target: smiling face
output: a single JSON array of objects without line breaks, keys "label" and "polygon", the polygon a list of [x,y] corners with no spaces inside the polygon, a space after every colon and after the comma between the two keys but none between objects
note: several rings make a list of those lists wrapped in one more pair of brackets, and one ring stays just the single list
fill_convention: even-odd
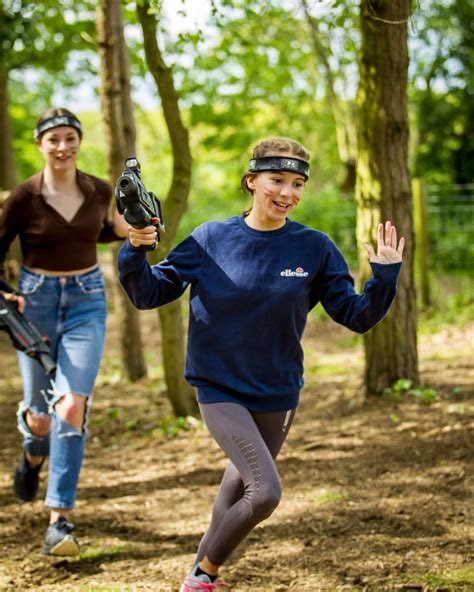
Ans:
[{"label": "smiling face", "polygon": [[[253,192],[253,206],[246,220],[252,227],[262,230],[274,230],[284,226],[286,219],[299,202],[305,185],[305,180],[302,175],[286,171],[266,171],[250,175],[246,180],[248,188]],[[281,156],[295,157],[291,154],[277,154]]]},{"label": "smiling face", "polygon": [[74,128],[69,126],[60,126],[47,131],[36,141],[36,143],[45,160],[46,166],[55,172],[60,172],[75,168],[76,162],[80,147],[80,139],[78,131]]}]

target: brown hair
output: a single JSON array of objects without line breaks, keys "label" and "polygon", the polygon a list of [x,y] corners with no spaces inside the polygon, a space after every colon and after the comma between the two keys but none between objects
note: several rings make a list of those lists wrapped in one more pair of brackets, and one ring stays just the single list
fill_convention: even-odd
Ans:
[{"label": "brown hair", "polygon": [[[50,108],[43,113],[38,120],[35,127],[37,127],[42,123],[48,119],[59,116],[68,116],[73,118],[79,121],[78,117],[73,113],[69,110],[65,108]],[[80,139],[82,139],[82,132],[75,127]],[[38,136],[37,140],[40,139],[44,132]]]},{"label": "brown hair", "polygon": [[[310,159],[310,155],[306,148],[296,141],[285,137],[273,137],[260,141],[253,149],[252,158],[257,158],[266,156],[270,154],[290,154],[308,162]],[[252,176],[258,174],[258,173],[247,171],[241,178],[240,186],[243,191],[248,193],[253,194],[247,184],[247,179]]]}]

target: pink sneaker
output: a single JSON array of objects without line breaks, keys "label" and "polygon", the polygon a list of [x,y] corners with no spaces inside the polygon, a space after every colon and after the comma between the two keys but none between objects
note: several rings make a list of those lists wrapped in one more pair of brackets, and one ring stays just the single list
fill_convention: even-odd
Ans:
[{"label": "pink sneaker", "polygon": [[192,572],[185,578],[179,589],[179,592],[213,592],[217,590],[221,590],[228,587],[223,581],[218,581],[212,582],[208,575],[205,574],[195,575],[195,568],[193,568]]}]

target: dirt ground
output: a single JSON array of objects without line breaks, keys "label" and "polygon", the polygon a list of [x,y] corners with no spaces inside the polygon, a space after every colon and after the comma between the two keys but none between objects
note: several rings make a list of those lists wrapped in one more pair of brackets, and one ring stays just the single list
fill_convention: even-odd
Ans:
[{"label": "dirt ground", "polygon": [[[420,338],[420,363],[423,386],[437,390],[435,402],[422,402],[429,390],[395,400],[388,396],[375,401],[364,401],[361,389],[361,340],[330,322],[309,325],[305,340],[307,382],[298,414],[278,463],[283,485],[283,501],[272,517],[255,530],[221,573],[233,591],[422,591],[474,590],[473,533],[468,510],[472,502],[473,416],[472,329],[443,329]],[[21,390],[14,351],[4,335],[0,335],[0,426],[3,452],[0,461],[0,590],[106,592],[175,591],[193,561],[193,556],[209,518],[211,504],[225,464],[224,457],[199,421],[171,437],[164,434],[176,427],[164,396],[160,368],[153,368],[150,378],[132,386],[121,379],[118,369],[117,331],[111,318],[105,357],[95,393],[89,438],[74,517],[83,552],[75,559],[48,558],[40,553],[48,517],[43,506],[46,470],[42,475],[40,496],[34,503],[20,504],[12,494],[11,475],[20,454],[20,439],[16,430],[15,413]],[[146,313],[146,325],[155,323],[154,313]],[[151,350],[148,362],[157,364],[156,354]]]}]

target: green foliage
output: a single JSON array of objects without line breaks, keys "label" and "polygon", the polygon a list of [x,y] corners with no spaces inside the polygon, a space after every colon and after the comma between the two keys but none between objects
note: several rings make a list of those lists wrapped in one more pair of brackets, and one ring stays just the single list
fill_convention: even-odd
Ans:
[{"label": "green foliage", "polygon": [[107,415],[110,419],[114,420],[118,420],[120,417],[120,411],[119,409],[115,407],[112,407],[107,409]]},{"label": "green foliage", "polygon": [[456,404],[449,405],[448,408],[448,413],[453,414],[457,414],[462,415],[465,413],[466,409],[464,404],[458,403],[454,403]]},{"label": "green foliage", "polygon": [[384,394],[389,396],[394,400],[398,401],[409,396],[411,396],[424,403],[429,404],[437,401],[438,396],[435,390],[431,388],[427,388],[419,386],[415,386],[412,380],[404,378],[400,378],[392,386],[384,390]]},{"label": "green foliage", "polygon": [[101,114],[96,112],[83,112],[78,115],[80,117],[84,130],[84,134],[78,161],[78,167],[82,170],[99,177],[103,178],[107,178],[107,166],[105,153],[103,120]]},{"label": "green foliage", "polygon": [[437,269],[453,270],[458,269],[474,269],[474,243],[473,239],[474,231],[474,184],[462,186],[427,186],[427,194],[429,252],[432,266]]},{"label": "green foliage", "polygon": [[437,401],[438,396],[435,390],[431,388],[427,388],[415,387],[417,388],[412,388],[407,391],[407,394],[411,395],[420,400],[424,403],[430,404]]},{"label": "green foliage", "polygon": [[[335,188],[342,180],[332,112],[327,105],[324,69],[311,40],[311,32],[302,10],[279,0],[272,2],[215,0],[205,31],[197,29],[173,34],[161,1],[151,2],[160,15],[160,35],[179,90],[184,117],[190,127],[194,163],[190,205],[178,231],[178,241],[200,223],[241,213],[250,202],[239,190],[239,178],[246,169],[251,147],[265,135],[289,135],[301,140],[312,152],[311,176],[304,198],[292,217],[327,233],[338,244],[353,269],[358,268],[355,235],[355,210],[352,197],[340,194]],[[42,159],[32,141],[32,129],[40,113],[92,72],[97,85],[96,60],[90,60],[95,39],[94,4],[91,0],[37,3],[13,0],[5,3],[0,15],[4,22],[0,40],[11,71],[9,91],[19,183],[42,167]],[[465,91],[472,74],[469,21],[472,9],[459,0],[432,1],[414,15],[412,38],[412,108],[424,116],[418,120],[421,141],[418,165],[430,180],[449,180],[462,178],[454,171],[469,152],[467,141],[473,103]],[[346,2],[336,1],[329,8],[308,3],[322,46],[330,59],[337,90],[349,103],[356,86],[354,71],[359,40],[355,12]],[[170,143],[161,112],[146,112],[136,103],[135,112],[138,130],[138,151],[146,184],[162,198],[166,197],[172,172]],[[467,268],[474,260],[474,242],[469,237],[469,228],[459,233],[459,216],[441,224],[441,210],[429,213],[432,264],[438,269]],[[101,114],[85,112],[79,114],[86,130],[78,167],[102,177],[106,176],[105,154]],[[147,75],[134,2],[124,3],[126,30],[135,82]],[[467,221],[472,214],[472,206],[462,217]],[[447,197],[435,207],[445,208]]]},{"label": "green foliage", "polygon": [[[250,146],[259,138],[276,133],[294,136],[306,143],[313,153],[313,177],[319,186],[340,182],[333,115],[322,99],[327,93],[323,64],[312,44],[311,32],[301,7],[290,6],[281,0],[270,2],[213,0],[211,17],[204,30],[192,29],[173,35],[161,0],[150,3],[160,14],[160,32],[193,133],[199,135],[198,150],[222,150],[238,172],[244,170]],[[417,119],[421,139],[416,166],[431,181],[464,181],[472,176],[472,102],[466,89],[472,86],[472,32],[473,8],[463,0],[431,1],[414,14],[411,41],[412,105],[420,115]],[[16,149],[19,160],[19,179],[32,173],[30,153],[23,156],[24,138],[29,136],[32,124],[38,115],[69,87],[72,97],[77,84],[89,74],[96,77],[94,3],[90,0],[56,2],[49,0],[40,3],[24,0],[4,1],[0,16],[1,59],[9,71],[18,71],[11,79],[11,102],[14,121]],[[336,1],[329,7],[309,5],[321,45],[330,61],[333,78],[339,95],[349,100],[356,88],[356,53],[359,43],[355,10],[348,2]],[[146,70],[134,3],[128,2],[123,6],[133,74],[143,80]],[[177,14],[186,10],[179,5]],[[163,157],[160,151],[154,162]]]},{"label": "green foliage", "polygon": [[[4,0],[0,9],[0,46],[2,50],[0,65],[7,71],[28,68],[34,68],[56,73],[64,69],[70,52],[74,50],[84,50],[89,46],[86,37],[94,34],[94,17],[95,3],[90,0],[63,0],[59,3],[54,0],[44,0],[40,3],[26,0]],[[66,82],[63,78],[62,85]]]},{"label": "green foliage", "polygon": [[32,93],[28,93],[26,87],[21,82],[16,83],[12,81],[10,84],[10,114],[12,122],[14,145],[15,160],[17,176],[17,183],[21,182],[42,168],[44,161],[34,143],[33,136],[33,130],[39,116],[47,107],[46,102],[37,101],[40,103],[38,112],[34,112],[27,106],[33,104],[33,100]]},{"label": "green foliage", "polygon": [[[128,545],[121,544],[116,546],[100,548],[96,547],[88,547],[80,553],[79,557],[72,559],[72,563],[81,564],[87,563],[88,564],[101,563],[108,560],[118,559],[122,557],[126,557],[130,552],[130,546]],[[111,588],[101,587],[97,590],[111,590]]]},{"label": "green foliage", "polygon": [[166,415],[161,421],[159,426],[156,431],[161,434],[169,438],[173,438],[181,432],[184,431],[188,431],[202,425],[201,421],[192,416],[182,417],[177,417]]},{"label": "green foliage", "polygon": [[472,590],[472,586],[474,585],[474,569],[470,566],[457,569],[447,570],[440,573],[427,573],[417,576],[409,576],[408,581],[422,581],[431,587],[435,585],[437,590],[442,590],[457,592]]},{"label": "green foliage", "polygon": [[[169,49],[178,55],[186,48],[187,61],[182,65],[178,61],[174,68],[185,106],[189,106],[189,120],[191,128],[198,129],[202,147],[221,151],[224,146],[228,159],[234,163],[240,172],[246,170],[250,147],[263,137],[271,135],[286,135],[300,139],[317,157],[314,161],[313,176],[320,184],[337,175],[338,160],[332,115],[325,104],[315,98],[324,94],[324,79],[318,72],[306,25],[297,14],[284,8],[281,2],[266,3],[264,9],[261,2],[249,1],[243,2],[214,2],[212,19],[206,39],[181,39]],[[322,177],[326,172],[325,164],[330,155],[334,168],[328,178]],[[331,130],[323,129],[328,121]]]},{"label": "green foliage", "polygon": [[439,331],[440,327],[449,326],[463,328],[474,321],[474,283],[469,276],[449,274],[449,275],[436,277],[436,293],[437,299],[433,308],[426,311],[420,317],[420,330],[423,332],[435,332]]},{"label": "green foliage", "polygon": [[464,0],[450,0],[443,2],[431,0],[416,14],[416,26],[411,44],[412,79],[412,103],[416,111],[417,134],[412,134],[417,141],[414,166],[415,176],[423,176],[431,183],[470,183],[474,180],[472,165],[474,158],[474,104],[472,100],[474,52],[474,35],[472,25],[474,18],[474,5]]},{"label": "green foliage", "polygon": [[[456,88],[446,93],[436,93],[432,92],[419,98],[419,108],[423,115],[418,123],[423,140],[418,150],[416,167],[418,172],[430,183],[472,183],[474,179],[472,164],[474,157],[474,145],[472,140],[474,132],[473,120],[474,112],[472,101],[465,89]],[[417,94],[413,97],[417,100]]]},{"label": "green foliage", "polygon": [[100,585],[94,585],[92,586],[82,586],[78,588],[78,592],[134,592],[134,589],[128,586],[124,586],[120,585],[118,586]]},{"label": "green foliage", "polygon": [[308,187],[305,191],[304,197],[298,206],[292,218],[302,223],[327,233],[343,253],[349,264],[353,268],[357,268],[357,247],[355,234],[356,222],[356,214],[353,194],[342,194],[336,189],[330,188],[313,191]]},{"label": "green foliage", "polygon": [[322,505],[329,503],[339,502],[345,500],[348,496],[348,494],[344,492],[330,491],[323,491],[322,493],[314,497],[313,499],[317,504]]},{"label": "green foliage", "polygon": [[54,105],[57,91],[74,93],[79,83],[90,70],[90,62],[94,63],[94,46],[90,44],[95,34],[95,3],[90,0],[72,0],[33,2],[26,0],[6,0],[0,8],[0,67],[8,73],[10,113],[13,128],[14,146],[18,183],[40,169],[43,162],[32,141],[34,125],[43,111]]}]

